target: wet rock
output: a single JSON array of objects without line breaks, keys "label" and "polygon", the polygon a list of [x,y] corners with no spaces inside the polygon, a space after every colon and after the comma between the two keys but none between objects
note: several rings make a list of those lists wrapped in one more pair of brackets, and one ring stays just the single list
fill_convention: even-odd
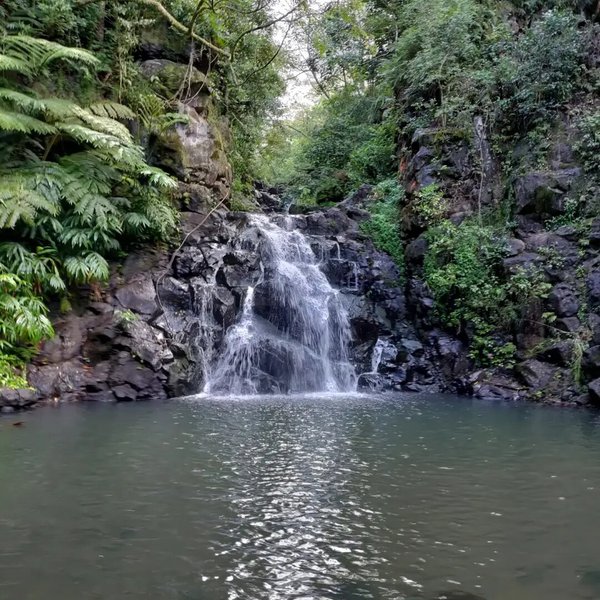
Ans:
[{"label": "wet rock", "polygon": [[494,401],[511,402],[519,399],[519,394],[514,388],[502,385],[503,381],[497,384],[493,380],[486,383],[479,384],[474,391],[474,396],[478,399],[488,401]]},{"label": "wet rock", "polygon": [[592,313],[588,317],[588,323],[592,333],[592,343],[600,346],[600,315]]},{"label": "wet rock", "polygon": [[158,308],[154,284],[150,278],[146,279],[135,281],[117,290],[115,295],[121,307],[130,310],[147,315],[153,314]]},{"label": "wet rock", "polygon": [[30,385],[38,391],[41,396],[47,399],[72,399],[74,395],[80,394],[86,379],[85,366],[78,358],[56,364],[44,365],[33,365],[29,368],[28,379]]},{"label": "wet rock", "polygon": [[36,391],[32,389],[22,389],[0,388],[0,408],[5,412],[13,412],[17,410],[25,409],[30,407],[37,403],[38,399],[38,395]]},{"label": "wet rock", "polygon": [[600,375],[600,345],[595,345],[597,346],[592,346],[587,349],[584,354],[584,367],[586,371],[590,373],[594,376]]},{"label": "wet rock", "polygon": [[158,289],[158,294],[163,305],[167,304],[176,310],[189,310],[191,309],[189,288],[187,284],[179,280],[172,277],[166,277],[161,280]]},{"label": "wet rock", "polygon": [[590,382],[588,386],[590,397],[591,402],[595,404],[600,404],[600,377]]},{"label": "wet rock", "polygon": [[428,250],[428,243],[426,235],[422,234],[406,246],[405,255],[406,261],[410,263],[413,268],[417,266],[422,265],[426,254]]},{"label": "wet rock", "polygon": [[517,209],[520,214],[557,215],[564,212],[565,193],[570,190],[572,186],[581,174],[581,170],[577,167],[549,172],[536,172],[527,174],[517,179],[515,190]]},{"label": "wet rock", "polygon": [[135,401],[138,396],[138,391],[128,384],[124,384],[114,387],[112,391],[115,397],[118,402],[126,402]]},{"label": "wet rock", "polygon": [[176,175],[182,180],[202,185],[212,190],[219,190],[218,182],[223,183],[226,190],[232,179],[231,167],[227,160],[222,139],[224,135],[191,105],[180,105],[180,111],[188,120],[187,124],[180,124],[163,133],[158,140],[155,150],[157,165]]},{"label": "wet rock", "polygon": [[587,290],[589,299],[590,301],[590,305],[594,308],[600,307],[600,270],[595,270],[590,273],[586,279]]},{"label": "wet rock", "polygon": [[535,356],[542,361],[566,367],[570,366],[573,354],[573,347],[571,343],[567,342],[555,342],[544,346]]},{"label": "wet rock", "polygon": [[506,247],[506,252],[508,257],[514,257],[524,252],[526,246],[523,241],[515,238],[507,240]]},{"label": "wet rock", "polygon": [[555,327],[560,330],[569,333],[574,333],[578,331],[581,327],[581,323],[578,317],[572,316],[574,317],[567,317],[559,319],[554,323]]},{"label": "wet rock", "polygon": [[574,290],[569,285],[560,283],[562,284],[555,285],[548,297],[548,301],[553,311],[560,317],[572,317],[577,314],[580,307],[580,303]]},{"label": "wet rock", "polygon": [[502,262],[504,269],[508,274],[513,274],[521,270],[529,270],[535,265],[537,265],[543,262],[543,258],[539,254],[530,252],[526,252],[504,259]]},{"label": "wet rock", "polygon": [[385,378],[382,374],[374,373],[364,373],[359,376],[357,384],[357,389],[360,391],[365,391],[378,392],[382,391],[387,387]]},{"label": "wet rock", "polygon": [[159,369],[163,362],[170,362],[173,358],[172,353],[163,344],[157,331],[144,321],[138,320],[124,324],[124,329],[127,334],[128,338],[120,342],[130,348],[132,354],[151,367],[155,370]]},{"label": "wet rock", "polygon": [[139,66],[141,73],[147,78],[158,82],[162,85],[164,90],[170,94],[175,94],[179,92],[184,81],[186,85],[184,90],[188,97],[193,97],[199,94],[210,94],[208,77],[193,66],[191,70],[188,64],[177,63],[170,60],[162,59],[150,59],[142,62]]},{"label": "wet rock", "polygon": [[534,390],[541,390],[550,384],[554,376],[555,370],[552,366],[535,359],[529,359],[517,365],[517,372],[527,387],[528,387]]},{"label": "wet rock", "polygon": [[69,360],[80,354],[86,330],[86,320],[73,315],[68,318],[62,320],[55,323],[55,337],[42,343],[40,353],[46,363],[57,363]]},{"label": "wet rock", "polygon": [[85,401],[107,403],[112,403],[117,402],[117,398],[114,393],[110,390],[104,390],[102,391],[92,392],[84,395],[82,399]]},{"label": "wet rock", "polygon": [[600,217],[596,217],[592,222],[588,238],[591,244],[595,246],[600,246]]}]

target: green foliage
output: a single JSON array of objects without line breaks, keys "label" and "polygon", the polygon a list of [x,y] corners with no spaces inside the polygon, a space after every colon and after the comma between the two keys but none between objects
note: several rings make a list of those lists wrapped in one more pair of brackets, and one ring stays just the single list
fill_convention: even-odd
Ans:
[{"label": "green foliage", "polygon": [[[395,122],[391,113],[384,110],[390,99],[376,95],[363,94],[348,87],[321,102],[299,120],[292,123],[287,135],[296,135],[290,144],[279,143],[279,151],[283,159],[274,174],[274,182],[289,185],[296,196],[317,203],[342,200],[351,189],[362,183],[376,183],[391,176],[394,170],[395,159]],[[272,137],[271,142],[277,142],[277,137]]]},{"label": "green foliage", "polygon": [[581,132],[581,136],[576,145],[575,148],[581,159],[584,167],[590,174],[597,174],[600,167],[600,111],[592,114],[588,115],[581,119],[578,125]]},{"label": "green foliage", "polygon": [[547,295],[551,287],[545,280],[541,272],[535,269],[521,270],[506,278],[501,275],[500,263],[504,253],[504,239],[502,231],[470,221],[457,225],[444,220],[440,225],[428,231],[429,248],[425,261],[425,279],[435,299],[437,313],[444,324],[470,337],[472,358],[484,366],[508,365],[514,349],[513,343],[504,341],[502,334],[510,334],[517,326],[523,310],[531,302]]},{"label": "green foliage", "polygon": [[399,231],[399,216],[400,204],[404,197],[404,193],[397,180],[391,179],[382,182],[375,189],[373,201],[368,207],[372,217],[361,226],[362,231],[372,239],[376,248],[390,255],[402,273],[404,269],[404,246]]},{"label": "green foliage", "polygon": [[447,207],[443,197],[443,192],[437,184],[431,184],[420,189],[416,195],[413,205],[415,211],[423,224],[429,226],[434,225],[440,222],[447,211]]},{"label": "green foliage", "polygon": [[20,355],[53,333],[43,298],[55,295],[64,296],[68,283],[86,283],[106,279],[109,275],[107,258],[114,254],[129,237],[138,240],[168,237],[176,224],[176,215],[169,201],[169,191],[176,186],[173,179],[146,163],[142,148],[137,145],[122,120],[131,120],[136,116],[131,109],[113,101],[96,101],[87,106],[51,92],[53,77],[62,77],[63,68],[88,72],[100,63],[91,53],[30,35],[7,33],[0,40],[0,150],[4,159],[0,169],[0,347],[3,377],[8,378]]},{"label": "green foliage", "polygon": [[507,29],[499,21],[495,12],[476,0],[434,0],[430,2],[411,0],[402,5],[398,17],[398,35],[389,58],[382,66],[382,72],[395,89],[400,90],[403,104],[409,114],[419,115],[426,114],[428,120],[437,119],[444,125],[452,122],[470,126],[473,113],[489,104],[488,96],[490,79],[484,47],[508,36]]},{"label": "green foliage", "polygon": [[16,360],[14,356],[0,352],[0,388],[5,388],[22,389],[28,387],[28,382],[19,372],[23,367],[22,363]]},{"label": "green foliage", "polygon": [[577,17],[573,14],[556,10],[549,10],[527,30],[525,34],[500,46],[500,57],[497,68],[501,99],[499,104],[504,114],[504,118],[513,121],[515,125],[528,127],[532,124],[547,118],[570,98],[582,78],[585,43],[584,37],[577,27]]}]

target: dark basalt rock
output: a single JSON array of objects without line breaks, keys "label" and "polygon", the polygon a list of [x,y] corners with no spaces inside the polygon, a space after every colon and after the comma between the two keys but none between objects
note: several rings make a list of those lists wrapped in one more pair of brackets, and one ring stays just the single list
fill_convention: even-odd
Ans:
[{"label": "dark basalt rock", "polygon": [[592,307],[597,309],[600,308],[600,270],[595,270],[589,274],[586,280],[587,290],[590,303]]},{"label": "dark basalt rock", "polygon": [[146,315],[151,315],[157,311],[158,307],[155,288],[152,280],[149,278],[132,282],[117,290],[115,296],[122,308],[140,313]]},{"label": "dark basalt rock", "polygon": [[581,175],[581,170],[576,167],[550,172],[539,172],[529,173],[519,178],[516,183],[515,188],[517,211],[522,214],[551,215],[558,215],[563,213],[565,208],[565,195]]},{"label": "dark basalt rock", "polygon": [[549,304],[559,317],[572,317],[577,314],[580,307],[580,303],[574,290],[568,284],[557,284],[552,290],[548,298]]},{"label": "dark basalt rock", "polygon": [[535,359],[531,359],[520,363],[517,367],[517,371],[526,386],[534,390],[542,390],[548,386],[552,380],[555,373],[555,371],[552,366]]},{"label": "dark basalt rock", "polygon": [[32,389],[16,389],[0,388],[0,411],[7,413],[13,412],[17,410],[22,410],[33,406],[38,400],[38,393]]},{"label": "dark basalt rock", "polygon": [[588,386],[590,397],[591,402],[597,405],[600,405],[600,377],[590,382]]}]

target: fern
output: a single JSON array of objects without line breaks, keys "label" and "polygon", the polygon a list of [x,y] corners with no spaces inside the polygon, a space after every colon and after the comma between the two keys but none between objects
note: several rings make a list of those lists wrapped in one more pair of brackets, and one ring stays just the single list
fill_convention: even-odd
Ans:
[{"label": "fern", "polygon": [[33,117],[25,114],[6,110],[0,107],[0,131],[15,132],[26,134],[37,134],[46,135],[55,133],[56,129],[51,125]]},{"label": "fern", "polygon": [[4,54],[0,54],[0,72],[10,71],[24,75],[31,75],[31,69],[28,61],[13,56],[9,56]]},{"label": "fern", "polygon": [[39,212],[45,212],[51,215],[55,215],[59,212],[56,203],[39,193],[35,186],[35,179],[24,177],[17,175],[0,178],[0,228],[13,228],[21,220],[31,223]]},{"label": "fern", "polygon": [[147,177],[150,184],[154,185],[160,188],[175,190],[178,186],[178,182],[160,169],[153,167],[146,166],[140,169],[140,175]]},{"label": "fern", "polygon": [[[31,77],[45,77],[59,60],[84,67],[94,67],[98,61],[88,52],[25,35],[8,34],[0,38],[0,73],[7,74],[0,85],[0,135],[0,148],[4,163],[0,165],[0,345],[0,360],[9,352],[12,356],[53,333],[43,298],[46,294],[64,294],[67,282],[78,284],[108,279],[110,273],[106,257],[119,250],[121,237],[126,233],[137,240],[168,236],[176,225],[176,212],[171,204],[169,191],[177,188],[177,182],[164,172],[147,164],[141,147],[135,143],[129,130],[121,121],[133,119],[135,115],[129,108],[114,102],[97,102],[86,107],[65,98],[36,95],[24,82]],[[155,126],[162,127],[167,122],[159,120]]]},{"label": "fern", "polygon": [[96,66],[100,61],[88,51],[77,48],[67,47],[52,41],[25,35],[8,35],[3,38],[0,43],[4,54],[27,64],[32,72],[43,68],[58,60],[64,60],[76,65]]},{"label": "fern", "polygon": [[65,259],[64,264],[66,273],[71,280],[77,283],[88,283],[93,281],[109,279],[109,271],[108,264],[104,258],[99,254],[95,252],[89,252],[81,256],[72,256]]},{"label": "fern", "polygon": [[115,102],[106,101],[104,102],[98,102],[93,104],[88,107],[88,110],[95,115],[108,118],[115,119],[132,120],[136,118],[135,113],[128,107]]},{"label": "fern", "polygon": [[55,292],[61,292],[67,289],[59,273],[56,250],[49,248],[38,248],[36,252],[30,251],[21,244],[14,242],[5,242],[0,244],[0,261],[13,273],[39,287]]},{"label": "fern", "polygon": [[152,223],[149,218],[145,215],[137,212],[131,212],[125,214],[123,218],[123,223],[126,230],[133,232],[140,229],[148,229],[152,228]]}]

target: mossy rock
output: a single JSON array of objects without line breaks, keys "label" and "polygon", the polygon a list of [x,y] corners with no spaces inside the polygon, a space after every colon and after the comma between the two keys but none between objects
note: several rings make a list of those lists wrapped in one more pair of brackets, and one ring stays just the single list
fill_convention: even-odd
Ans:
[{"label": "mossy rock", "polygon": [[164,59],[153,59],[145,61],[140,65],[140,69],[143,75],[150,80],[156,83],[161,87],[163,92],[170,94],[174,94],[179,91],[183,83],[187,80],[186,89],[187,95],[194,96],[199,94],[206,95],[210,95],[210,89],[208,77],[193,66],[190,71],[189,65],[175,62]]}]

